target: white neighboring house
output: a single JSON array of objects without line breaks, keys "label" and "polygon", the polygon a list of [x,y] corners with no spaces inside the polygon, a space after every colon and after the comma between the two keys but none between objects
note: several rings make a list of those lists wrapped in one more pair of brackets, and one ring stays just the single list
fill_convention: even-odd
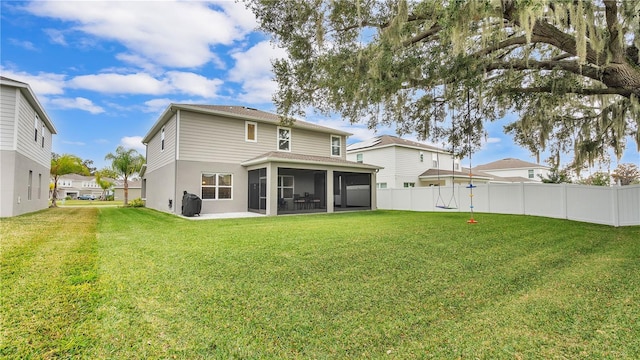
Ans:
[{"label": "white neighboring house", "polygon": [[49,181],[51,162],[52,136],[57,133],[53,123],[38,100],[28,84],[0,76],[0,200],[0,217],[6,217],[15,216],[43,209],[48,207]]},{"label": "white neighboring house", "polygon": [[492,175],[496,177],[493,182],[540,182],[542,181],[541,177],[549,177],[550,171],[550,167],[513,158],[506,158],[504,159],[477,166],[472,169],[475,172],[481,172]]},{"label": "white neighboring house", "polygon": [[[128,187],[128,192],[127,197],[128,201],[143,197],[142,196],[142,180],[138,179],[128,179],[127,183]],[[114,188],[113,187],[114,200],[119,201],[124,201],[124,180],[116,180]]]},{"label": "white neighboring house", "polygon": [[[73,199],[77,199],[80,195],[93,195],[97,200],[103,193],[103,189],[98,185],[94,176],[87,176],[76,174],[67,174],[59,177],[57,187],[57,199],[65,199],[67,196]],[[113,189],[108,189],[105,194],[106,196],[113,194]],[[115,181],[111,179],[105,179],[105,180]]]},{"label": "white neighboring house", "polygon": [[[377,174],[377,188],[402,188],[428,186],[450,186],[454,184],[469,184],[469,170],[461,168],[460,159],[444,149],[390,135],[382,135],[365,141],[352,144],[347,147],[347,160],[352,161],[371,164],[383,167]],[[491,177],[485,174],[479,174],[473,173],[473,183],[480,183],[489,181]]]}]

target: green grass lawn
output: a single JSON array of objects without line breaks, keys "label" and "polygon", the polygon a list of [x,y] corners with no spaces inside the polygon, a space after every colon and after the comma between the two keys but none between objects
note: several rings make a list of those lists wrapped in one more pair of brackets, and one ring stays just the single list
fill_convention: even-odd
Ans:
[{"label": "green grass lawn", "polygon": [[98,206],[122,206],[124,201],[113,201],[91,200],[57,200],[57,204],[59,207],[72,206],[76,207],[77,206],[85,206],[89,207]]},{"label": "green grass lawn", "polygon": [[478,225],[467,225],[468,214],[385,211],[262,218],[191,221],[143,208],[59,208],[2,220],[0,357],[14,358],[168,359],[243,358],[390,358],[394,359],[429,358],[585,358],[640,359],[640,227],[618,228],[537,217],[477,214]]}]

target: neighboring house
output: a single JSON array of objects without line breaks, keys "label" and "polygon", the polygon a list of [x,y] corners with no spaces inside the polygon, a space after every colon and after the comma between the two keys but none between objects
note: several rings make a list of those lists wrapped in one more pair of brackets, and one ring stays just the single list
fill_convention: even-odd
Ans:
[{"label": "neighboring house", "polygon": [[48,208],[49,180],[51,162],[52,136],[57,133],[54,125],[28,84],[4,77],[0,77],[0,185],[0,217],[9,217]]},{"label": "neighboring house", "polygon": [[[67,174],[59,177],[57,187],[57,199],[64,199],[68,197],[75,199],[82,195],[93,195],[96,199],[103,195],[103,189],[98,185],[94,176],[87,176],[76,174]],[[113,189],[108,189],[104,195],[107,196],[113,194]],[[108,180],[115,181],[111,179],[105,179]]]},{"label": "neighboring house", "polygon": [[[352,144],[347,147],[347,159],[360,163],[364,162],[384,167],[377,173],[377,188],[398,188],[430,186],[450,186],[454,184],[469,184],[469,171],[460,168],[460,161],[452,153],[440,148],[390,135],[383,135],[361,142]],[[473,182],[486,182],[491,178],[484,174],[474,174]]]},{"label": "neighboring house", "polygon": [[377,166],[347,161],[345,150],[348,133],[299,120],[284,126],[279,115],[241,106],[227,106],[172,104],[163,113],[142,141],[146,146],[146,164],[142,172],[142,195],[148,207],[180,215],[184,191],[198,195],[202,200],[202,214],[252,211],[272,215],[305,212],[331,212],[343,210],[374,209],[376,202],[375,186]]},{"label": "neighboring house", "polygon": [[[142,197],[142,180],[138,179],[134,180],[128,179],[128,201]],[[114,188],[114,200],[118,200],[123,201],[124,199],[124,181],[120,180],[116,180]]]},{"label": "neighboring house", "polygon": [[509,158],[504,159],[481,165],[474,167],[472,170],[476,172],[481,172],[495,176],[494,182],[541,182],[541,177],[548,177],[550,172],[550,167],[534,163],[527,162],[519,159]]}]

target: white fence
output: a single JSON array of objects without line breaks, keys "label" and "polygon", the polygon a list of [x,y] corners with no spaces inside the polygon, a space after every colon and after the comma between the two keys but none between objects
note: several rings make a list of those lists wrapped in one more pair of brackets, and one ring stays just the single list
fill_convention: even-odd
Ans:
[{"label": "white fence", "polygon": [[[448,211],[469,212],[472,198],[475,212],[531,215],[572,220],[616,226],[627,226],[640,225],[640,185],[635,185],[620,187],[608,187],[565,184],[512,183],[514,184],[480,184],[473,188],[473,198],[470,197],[470,189],[463,186],[401,188],[403,189],[377,189],[377,208],[384,209],[422,211]],[[448,206],[456,209],[444,209],[437,206]]]}]

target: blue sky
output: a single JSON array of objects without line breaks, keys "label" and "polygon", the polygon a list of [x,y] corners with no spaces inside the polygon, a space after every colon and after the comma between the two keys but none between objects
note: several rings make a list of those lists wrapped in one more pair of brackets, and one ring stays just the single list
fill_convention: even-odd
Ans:
[{"label": "blue sky", "polygon": [[[29,83],[58,130],[53,143],[53,152],[68,153],[93,160],[98,169],[108,165],[103,158],[119,145],[134,148],[144,155],[144,148],[140,141],[169,103],[229,104],[250,106],[267,111],[275,111],[270,98],[277,85],[272,80],[270,59],[284,57],[286,52],[271,45],[267,35],[255,31],[256,21],[252,13],[233,1],[191,1],[187,2],[159,1],[44,1],[24,2],[2,0],[1,5],[1,41],[0,70],[2,76]],[[535,162],[535,158],[514,143],[502,130],[506,120],[486,124],[489,135],[481,150],[473,154],[473,166],[509,157]],[[395,134],[392,128],[367,129],[365,125],[351,125],[336,118],[326,119],[309,112],[305,120],[351,132],[349,143],[360,141],[381,134]],[[631,142],[622,162],[640,163],[640,156]],[[617,165],[614,158],[612,168]]]}]

